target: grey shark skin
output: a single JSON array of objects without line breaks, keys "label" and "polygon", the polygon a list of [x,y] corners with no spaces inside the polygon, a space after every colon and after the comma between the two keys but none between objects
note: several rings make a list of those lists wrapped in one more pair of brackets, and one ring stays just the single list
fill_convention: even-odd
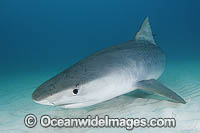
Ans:
[{"label": "grey shark skin", "polygon": [[164,70],[165,66],[165,56],[163,52],[156,44],[154,40],[148,18],[148,16],[144,21],[139,31],[135,36],[134,39],[125,43],[114,46],[109,47],[97,52],[73,65],[49,80],[45,82],[36,89],[32,95],[32,99],[37,103],[47,105],[60,106],[66,108],[77,108],[84,107],[96,104],[113,98],[120,95],[139,89],[150,91],[169,98],[176,102],[182,103],[186,103],[183,98],[179,96],[174,92],[155,80],[160,77]]}]

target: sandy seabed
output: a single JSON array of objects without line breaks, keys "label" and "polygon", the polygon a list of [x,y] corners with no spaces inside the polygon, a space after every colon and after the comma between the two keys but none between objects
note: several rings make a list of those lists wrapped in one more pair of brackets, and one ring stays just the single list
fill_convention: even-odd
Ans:
[{"label": "sandy seabed", "polygon": [[93,116],[98,115],[103,118],[105,114],[111,117],[128,118],[171,118],[171,117],[176,119],[176,128],[134,128],[131,132],[137,133],[141,133],[145,132],[152,133],[160,132],[165,133],[172,133],[170,132],[179,133],[195,133],[200,132],[200,69],[200,65],[197,61],[193,61],[177,62],[169,62],[165,71],[162,76],[159,80],[164,84],[176,92],[180,95],[186,100],[187,104],[174,103],[160,99],[154,98],[154,95],[138,96],[137,94],[129,95],[124,95],[117,97],[113,99],[97,105],[86,108],[78,109],[65,109],[57,107],[45,106],[34,103],[32,100],[31,94],[38,85],[49,78],[49,76],[43,76],[38,72],[31,74],[24,73],[19,75],[14,75],[2,78],[4,82],[0,89],[0,133],[7,133],[12,132],[16,133],[31,132],[49,132],[63,132],[67,133],[74,132],[89,132],[93,133],[94,131],[99,133],[106,132],[126,132],[126,128],[49,128],[42,128],[39,124],[32,128],[27,128],[24,124],[24,117],[30,113],[35,114],[38,118],[46,113],[52,117],[60,118],[59,117],[65,118],[74,117],[87,117],[88,114]]}]

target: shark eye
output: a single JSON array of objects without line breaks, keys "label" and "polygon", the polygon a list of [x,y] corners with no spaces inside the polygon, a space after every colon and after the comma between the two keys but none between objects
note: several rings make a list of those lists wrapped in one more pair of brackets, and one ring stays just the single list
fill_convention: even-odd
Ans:
[{"label": "shark eye", "polygon": [[73,89],[73,95],[77,95],[78,93],[78,89]]}]

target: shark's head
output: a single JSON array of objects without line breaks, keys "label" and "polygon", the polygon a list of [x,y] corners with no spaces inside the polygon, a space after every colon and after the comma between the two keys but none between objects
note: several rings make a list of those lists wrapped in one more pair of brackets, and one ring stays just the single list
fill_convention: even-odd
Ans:
[{"label": "shark's head", "polygon": [[[66,108],[76,108],[89,106],[106,100],[109,96],[109,95],[113,93],[108,92],[106,93],[103,88],[104,88],[108,85],[103,81],[105,80],[98,79],[90,80],[85,78],[81,78],[85,80],[81,80],[77,79],[76,80],[69,78],[64,77],[64,74],[61,73],[49,80],[45,82],[41,85],[33,92],[32,97],[33,101],[40,104],[56,106],[60,106]],[[77,80],[81,81],[77,83]]]},{"label": "shark's head", "polygon": [[96,100],[93,99],[92,95],[93,92],[88,89],[90,88],[84,88],[78,84],[65,84],[63,87],[61,83],[65,81],[58,81],[60,80],[54,81],[51,80],[44,83],[35,90],[32,95],[32,99],[37,103],[46,105],[59,106],[66,108],[72,108],[89,106],[89,105],[97,103]]}]

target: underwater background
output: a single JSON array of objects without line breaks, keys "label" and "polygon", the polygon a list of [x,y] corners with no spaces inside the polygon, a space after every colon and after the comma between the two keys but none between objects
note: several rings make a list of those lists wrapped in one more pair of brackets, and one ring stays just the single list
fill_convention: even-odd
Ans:
[{"label": "underwater background", "polygon": [[[84,117],[89,114],[93,115],[97,114],[101,116],[108,115],[115,117],[137,117],[144,118],[174,117],[178,126],[175,128],[134,128],[132,132],[149,132],[153,133],[158,132],[172,132],[181,133],[188,132],[195,133],[200,132],[200,39],[200,1],[196,0],[188,1],[190,0],[128,0],[124,1],[120,0],[100,0],[96,1],[92,0],[58,0],[33,0],[29,1],[25,0],[1,0],[0,3],[0,133],[6,133],[13,132],[17,133],[26,132],[107,132],[125,132],[127,129],[113,128],[109,129],[105,128],[92,128],[88,129],[80,128],[43,128],[39,125],[31,129],[27,128],[24,124],[24,118],[27,114],[32,113],[39,117],[40,116],[46,114],[57,117]],[[121,96],[100,104],[88,108],[74,109],[65,109],[41,105],[37,104],[32,101],[32,92],[42,83],[63,70],[80,60],[97,51],[107,47],[125,42],[132,39],[146,16],[149,16],[152,29],[157,43],[164,51],[167,57],[167,63],[165,71],[159,80],[173,90],[182,96],[186,100],[187,104],[178,104],[152,98],[154,96],[149,96],[145,98],[139,98],[126,95]]]}]

